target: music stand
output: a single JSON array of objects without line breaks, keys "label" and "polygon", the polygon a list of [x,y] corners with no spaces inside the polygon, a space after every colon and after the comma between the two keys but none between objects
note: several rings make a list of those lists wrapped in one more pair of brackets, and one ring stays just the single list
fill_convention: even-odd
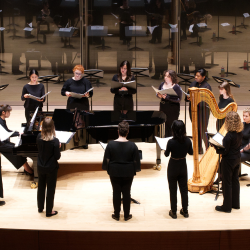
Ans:
[{"label": "music stand", "polygon": [[[186,87],[189,86],[190,86],[191,82],[192,84],[191,79],[194,79],[195,77],[195,75],[186,74],[182,73],[178,73],[177,76],[182,80],[177,84],[182,85],[186,86],[185,87],[185,91],[187,94],[187,91]],[[185,100],[185,102],[185,125],[186,123],[186,108],[187,104]]]},{"label": "music stand", "polygon": [[[135,37],[135,46],[127,50],[132,51],[144,51],[143,49],[136,46],[136,37],[143,37],[147,36],[146,33],[146,31],[147,27],[143,26],[126,26],[125,29],[125,36],[130,37]],[[136,21],[135,22],[136,24]]]},{"label": "music stand", "polygon": [[136,82],[136,112],[137,110],[137,87],[138,85],[141,86],[146,86],[144,85],[143,85],[139,83],[138,84],[137,78],[138,77],[149,77],[149,68],[131,68],[131,72],[135,74]]},{"label": "music stand", "polygon": [[[229,52],[227,52],[227,71],[225,72],[226,76],[231,75],[238,75],[236,73],[230,72],[228,71],[229,63]],[[220,72],[220,74],[221,74],[221,73]]]},{"label": "music stand", "polygon": [[242,28],[241,27],[246,29],[249,25],[246,25],[245,22],[245,18],[249,17],[250,15],[248,13],[244,13],[243,16],[243,23],[242,21],[241,25],[236,26],[238,27]]},{"label": "music stand", "polygon": [[[220,37],[219,33],[220,29],[220,13],[219,15],[220,11],[218,9],[218,36],[214,38],[217,38],[217,41],[221,40],[219,39],[224,40],[225,38],[224,37]],[[217,0],[217,2],[220,2],[224,0],[222,0]],[[214,37],[210,38],[213,39],[213,38]]]},{"label": "music stand", "polygon": [[229,79],[215,76],[212,76],[213,79],[220,84],[226,81],[227,82],[233,87],[240,88],[240,85],[235,83],[235,82]]},{"label": "music stand", "polygon": [[[73,45],[70,44],[70,39],[73,35],[74,32],[76,28],[72,27],[68,27],[70,28],[60,28],[59,31],[59,35],[60,37],[64,37],[64,46],[61,48],[66,48],[75,49]],[[67,44],[67,39],[65,38],[69,38],[69,43],[67,46],[66,42]]]},{"label": "music stand", "polygon": [[95,47],[98,48],[102,48],[102,50],[108,49],[112,47],[108,46],[105,46],[105,42],[104,37],[107,37],[108,35],[108,26],[100,26],[96,25],[98,26],[88,26],[88,35],[89,37],[94,36],[101,37],[101,41],[102,45],[100,46]]},{"label": "music stand", "polygon": [[[49,75],[45,76],[41,76],[37,78],[41,81],[38,82],[46,82],[46,92],[49,92],[48,86],[48,82],[51,81],[51,82],[55,82],[58,80],[53,80],[53,78],[58,77],[60,76],[58,75]],[[47,102],[47,113],[48,111],[48,94],[47,96],[46,100],[47,98],[46,104]]]},{"label": "music stand", "polygon": [[8,87],[9,84],[4,84],[6,85],[1,85],[0,87],[0,91],[1,91]]}]

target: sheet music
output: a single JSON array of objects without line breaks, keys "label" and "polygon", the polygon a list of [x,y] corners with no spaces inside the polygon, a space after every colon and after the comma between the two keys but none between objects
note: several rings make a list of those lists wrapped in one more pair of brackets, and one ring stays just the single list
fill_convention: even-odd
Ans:
[{"label": "sheet music", "polygon": [[107,145],[107,143],[102,143],[104,142],[99,141],[100,144],[104,150],[106,149]]},{"label": "sheet music", "polygon": [[167,94],[173,96],[178,96],[174,90],[173,87],[171,88],[160,90],[156,89],[153,85],[152,88],[156,91],[154,92],[159,93],[163,95],[163,94]]},{"label": "sheet music", "polygon": [[167,144],[169,140],[173,138],[173,137],[162,138],[158,137],[155,136],[156,141],[159,146],[161,149],[162,150],[166,150]]},{"label": "sheet music", "polygon": [[188,97],[190,97],[190,94],[188,94],[184,91],[183,91],[181,87],[181,91]]},{"label": "sheet music", "polygon": [[114,15],[116,14],[110,13],[117,19],[119,19],[118,16]]},{"label": "sheet music", "polygon": [[80,99],[84,96],[82,95],[84,95],[93,90],[94,88],[95,87],[91,88],[83,94],[79,93],[69,92],[72,97]]},{"label": "sheet music", "polygon": [[6,29],[4,27],[0,27],[0,31],[4,31]]},{"label": "sheet music", "polygon": [[75,134],[75,132],[59,131],[55,131],[56,135],[56,137],[60,142],[61,143],[66,143],[66,144],[70,142],[70,141],[73,137]]},{"label": "sheet music", "polygon": [[221,23],[221,26],[225,27],[226,26],[230,26],[230,24],[228,23]]},{"label": "sheet music", "polygon": [[219,133],[216,133],[213,137],[209,139],[209,142],[214,145],[221,148],[224,148],[223,143],[224,136],[222,135],[218,132]]},{"label": "sheet music", "polygon": [[245,13],[242,15],[246,18],[250,16],[249,13]]},{"label": "sheet music", "polygon": [[30,94],[28,94],[31,99],[37,100],[37,99],[41,100],[48,95],[51,91],[50,91],[41,97],[37,97]]},{"label": "sheet music", "polygon": [[39,107],[37,107],[34,113],[30,122],[29,129],[28,127],[28,131],[32,131],[33,126],[35,121],[36,116],[38,112]]},{"label": "sheet music", "polygon": [[30,32],[34,29],[30,27],[26,27],[22,30],[26,31],[30,31]]},{"label": "sheet music", "polygon": [[157,25],[152,27],[151,26],[147,26],[151,34],[152,34],[155,28],[159,26]]},{"label": "sheet music", "polygon": [[4,141],[10,137],[15,131],[10,132],[6,131],[2,125],[0,123],[0,141]]}]

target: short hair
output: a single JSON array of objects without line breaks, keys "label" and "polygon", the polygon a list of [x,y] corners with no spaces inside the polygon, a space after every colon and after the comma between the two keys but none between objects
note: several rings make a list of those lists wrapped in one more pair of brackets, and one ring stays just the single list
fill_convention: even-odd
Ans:
[{"label": "short hair", "polygon": [[0,115],[1,117],[3,111],[4,112],[6,113],[8,111],[12,111],[12,109],[10,105],[6,104],[4,105],[0,105]]},{"label": "short hair", "polygon": [[77,70],[81,71],[82,75],[84,72],[84,67],[81,65],[77,65],[73,68],[73,72],[75,72]]},{"label": "short hair", "polygon": [[[226,81],[225,81],[219,85],[218,88],[221,89],[219,88],[224,88],[225,89],[228,96],[234,100],[234,98],[232,94],[231,93],[230,84]],[[222,99],[223,97],[223,95],[219,95],[221,96],[218,98]]]},{"label": "short hair", "polygon": [[41,134],[41,138],[46,141],[49,141],[53,139],[55,135],[55,130],[54,121],[49,117],[47,117],[43,120]]},{"label": "short hair", "polygon": [[163,72],[163,76],[164,78],[167,72],[168,72],[170,77],[173,84],[177,84],[178,82],[178,78],[176,72],[173,70],[166,70]]},{"label": "short hair", "polygon": [[171,127],[173,136],[173,138],[178,140],[179,142],[183,142],[186,136],[186,128],[184,122],[181,120],[174,120]]},{"label": "short hair", "polygon": [[242,131],[243,129],[243,122],[242,124],[241,119],[238,113],[233,111],[229,111],[231,112],[227,113],[225,120],[225,127],[228,132],[232,132],[234,131],[238,133]]},{"label": "short hair", "polygon": [[196,69],[195,74],[197,73],[201,73],[200,74],[203,78],[205,76],[206,78],[207,74],[207,71],[203,68],[201,68],[197,70]]},{"label": "short hair", "polygon": [[120,136],[125,137],[128,135],[129,131],[129,123],[125,121],[123,121],[119,123],[118,126],[118,131]]},{"label": "short hair", "polygon": [[243,113],[248,113],[250,117],[250,108],[247,108],[243,110]]},{"label": "short hair", "polygon": [[39,77],[38,71],[34,69],[31,69],[29,75],[29,77],[32,77],[30,76],[34,74],[37,75]]}]

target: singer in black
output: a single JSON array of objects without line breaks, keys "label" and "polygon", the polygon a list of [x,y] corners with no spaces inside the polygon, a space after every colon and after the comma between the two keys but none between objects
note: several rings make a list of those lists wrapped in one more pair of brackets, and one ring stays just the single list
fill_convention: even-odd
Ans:
[{"label": "singer in black", "polygon": [[177,183],[178,183],[181,195],[182,203],[182,208],[180,212],[185,218],[189,218],[188,209],[188,189],[187,185],[188,177],[187,172],[186,155],[188,154],[193,155],[193,150],[191,141],[186,135],[186,131],[185,124],[180,120],[175,120],[172,125],[172,130],[173,138],[169,140],[166,148],[165,155],[167,158],[171,154],[168,166],[167,175],[169,185],[170,197],[171,209],[168,214],[174,219],[178,218],[177,217]]},{"label": "singer in black", "polygon": [[[15,144],[10,142],[10,140],[9,138],[3,141],[0,141],[0,153],[6,157],[14,166],[17,169],[21,168],[23,165],[25,173],[30,174],[31,174],[32,176],[33,172],[32,168],[28,165],[26,157],[15,155],[13,155],[13,149],[15,146]],[[0,108],[0,125],[8,132],[13,132],[7,128],[6,119],[10,117],[10,113],[12,110],[12,108],[8,105],[1,105]],[[11,136],[12,137],[19,136],[19,132],[15,131]]]},{"label": "singer in black", "polygon": [[157,93],[157,97],[161,99],[160,106],[160,111],[162,111],[166,114],[167,118],[167,120],[165,124],[165,137],[169,137],[172,136],[172,132],[171,128],[173,121],[178,119],[180,112],[180,104],[182,97],[182,92],[181,88],[177,83],[177,75],[175,71],[171,70],[165,70],[163,74],[164,78],[164,82],[161,83],[158,89],[161,90],[173,88],[176,94],[176,96],[165,94],[161,95],[163,94]]},{"label": "singer in black", "polygon": [[110,177],[111,182],[113,189],[113,198],[114,214],[112,214],[112,218],[118,221],[120,217],[121,203],[121,193],[123,197],[123,204],[124,216],[125,222],[133,217],[130,213],[130,207],[131,197],[130,192],[133,179],[136,173],[140,171],[140,161],[138,149],[134,142],[131,142],[126,139],[129,131],[129,124],[124,121],[118,124],[118,132],[119,138],[114,141],[110,141],[106,147],[102,167],[102,169],[107,171]]},{"label": "singer in black", "polygon": [[[208,147],[208,143],[206,135],[208,123],[209,121],[210,112],[209,108],[203,100],[202,102],[201,102],[197,105],[198,115],[198,125],[197,123],[198,129],[198,142],[199,154],[203,154],[202,141],[203,140],[205,144],[206,150]],[[190,84],[189,88],[193,87],[200,88],[206,88],[212,91],[212,89],[210,85],[206,82],[206,78],[207,72],[205,69],[201,68],[196,71],[195,77],[195,81]],[[192,121],[191,109],[191,105],[189,105],[189,110],[190,120]],[[190,98],[186,96],[185,101],[190,102]]]},{"label": "singer in black", "polygon": [[35,111],[37,107],[39,107],[39,111],[42,111],[43,103],[45,100],[45,98],[41,99],[43,100],[37,99],[35,100],[30,98],[29,94],[30,94],[37,97],[42,97],[45,93],[44,86],[43,84],[38,82],[38,79],[39,75],[37,71],[33,69],[29,72],[30,82],[23,87],[21,99],[23,101],[25,101],[24,105],[25,109],[25,113],[26,121],[28,124],[30,120],[30,112],[34,112]]},{"label": "singer in black", "polygon": [[[55,129],[53,120],[47,116],[43,122],[41,134],[39,134],[37,138],[38,152],[38,160],[37,164],[38,168],[38,178],[39,176],[37,197],[38,205],[38,211],[39,213],[43,212],[45,199],[45,192],[46,193],[46,213],[46,217],[50,217],[55,215],[59,212],[52,210],[54,205],[54,198],[56,186],[57,178],[57,174],[59,166],[57,161],[61,158],[60,149],[60,144],[59,140],[55,136]],[[47,189],[47,194],[46,191],[46,187]]]},{"label": "singer in black", "polygon": [[[123,88],[112,88],[110,89],[111,93],[115,94],[114,99],[114,109],[115,111],[126,110],[133,110],[133,99],[132,95],[136,93],[136,89],[134,89],[126,87],[121,87]],[[119,74],[114,75],[112,79],[112,81],[120,82],[124,82],[135,81],[135,77],[131,74],[131,67],[129,62],[128,61],[124,61],[120,64],[119,73]]]},{"label": "singer in black", "polygon": [[[69,97],[67,103],[67,109],[73,109],[77,108],[79,110],[89,110],[89,103],[88,98],[93,96],[93,90],[89,91],[92,87],[90,81],[83,77],[82,76],[84,73],[84,69],[82,65],[77,65],[73,68],[74,76],[66,81],[63,86],[61,91],[61,95]],[[82,94],[82,98],[78,99],[71,96],[70,92],[78,93]]]},{"label": "singer in black", "polygon": [[221,162],[222,174],[223,198],[224,198],[222,206],[216,206],[215,209],[217,211],[230,213],[233,207],[235,209],[240,209],[240,192],[239,175],[240,159],[241,155],[240,152],[242,137],[243,124],[242,123],[239,115],[236,112],[232,111],[227,114],[225,121],[225,126],[227,131],[228,131],[226,135],[223,140],[223,144],[224,148],[219,148],[214,146],[216,150],[217,154],[221,154],[222,158]]}]

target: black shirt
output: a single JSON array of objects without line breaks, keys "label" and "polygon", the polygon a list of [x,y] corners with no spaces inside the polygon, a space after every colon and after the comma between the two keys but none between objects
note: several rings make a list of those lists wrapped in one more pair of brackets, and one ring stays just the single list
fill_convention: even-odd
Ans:
[{"label": "black shirt", "polygon": [[177,159],[186,157],[187,154],[192,155],[193,155],[193,149],[191,140],[187,137],[186,136],[183,142],[179,142],[178,140],[173,138],[169,140],[166,148],[165,155],[167,158],[171,152],[171,157]]},{"label": "black shirt", "polygon": [[233,99],[229,97],[230,98],[224,99],[223,97],[219,99],[219,101],[218,105],[219,109],[223,109],[224,108],[229,104],[235,101]]},{"label": "black shirt", "polygon": [[25,98],[24,95],[26,94],[30,94],[37,97],[41,97],[45,94],[44,85],[41,83],[40,83],[36,85],[27,84],[23,87],[21,99],[23,101],[25,101],[24,106],[25,108],[30,110],[34,110],[38,107],[43,107],[43,103],[45,101],[45,97],[42,103],[36,100],[34,100],[30,98]]},{"label": "black shirt", "polygon": [[58,139],[54,137],[52,140],[48,141],[46,141],[41,138],[41,134],[40,133],[37,137],[38,153],[38,160],[37,165],[39,169],[40,173],[41,171],[45,173],[46,173],[50,172],[56,168],[60,167],[59,166],[57,160],[59,160],[61,156],[59,146],[60,144]]},{"label": "black shirt", "polygon": [[[68,79],[64,84],[61,91],[61,95],[66,96],[66,91],[71,92],[83,94],[87,92],[88,90],[92,88],[92,86],[90,82],[85,78],[84,77],[77,81],[76,81],[72,78]],[[88,99],[87,97],[83,97],[80,99],[72,97],[69,97],[67,103],[67,108],[70,109],[79,108],[77,109],[88,110],[89,108],[89,104]],[[92,97],[93,95],[93,91],[92,89],[89,93],[89,97]]]},{"label": "black shirt", "polygon": [[140,164],[141,166],[140,161],[138,149],[134,142],[126,141],[128,142],[110,141],[106,147],[103,161],[102,168],[103,170],[107,170],[108,174],[113,177],[130,177],[134,176],[137,172],[141,171]]},{"label": "black shirt", "polygon": [[[125,96],[130,97],[132,98],[132,94],[135,94],[136,93],[136,89],[128,88],[127,87],[128,91],[128,94]],[[110,89],[111,93],[112,93],[116,95],[120,95],[120,91],[118,90],[121,88],[112,88]],[[118,74],[117,74],[113,76],[112,81],[120,82],[119,79],[119,78]],[[124,81],[123,79],[122,82],[133,81],[135,81],[135,78],[132,74],[132,76]]]},{"label": "black shirt", "polygon": [[250,123],[247,123],[243,122],[244,128],[242,132],[242,147],[244,147],[248,144],[250,143]]},{"label": "black shirt", "polygon": [[242,132],[237,133],[237,132],[234,131],[232,132],[229,131],[223,139],[223,146],[226,148],[216,148],[217,155],[218,154],[222,154],[222,158],[233,160],[237,159],[241,157],[240,151],[242,138]]}]

